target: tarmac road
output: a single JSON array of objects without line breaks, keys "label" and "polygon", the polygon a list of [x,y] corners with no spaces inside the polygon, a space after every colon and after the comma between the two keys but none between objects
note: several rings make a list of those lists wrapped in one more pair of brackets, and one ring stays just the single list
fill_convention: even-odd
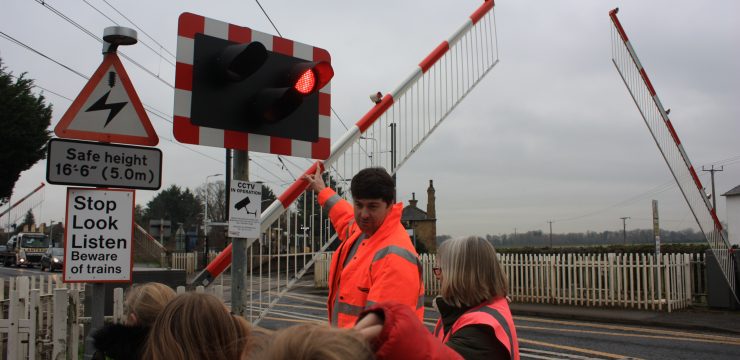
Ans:
[{"label": "tarmac road", "polygon": [[[47,272],[42,272],[39,267],[32,267],[28,268],[24,267],[6,267],[0,265],[0,277],[7,278],[19,276],[23,276],[40,275],[51,274]],[[60,274],[60,272],[56,270],[55,274]]]},{"label": "tarmac road", "polygon": [[[740,336],[736,333],[696,330],[692,324],[687,324],[686,328],[681,328],[682,323],[677,321],[669,327],[647,326],[640,324],[640,319],[635,319],[632,324],[565,319],[547,316],[541,312],[535,316],[518,314],[514,316],[523,359],[707,359],[737,359],[740,352]],[[326,292],[314,289],[310,281],[302,281],[287,296],[283,297],[265,317],[260,321],[259,326],[272,330],[306,322],[326,323]],[[425,323],[430,330],[436,322],[437,313],[428,306],[425,316]],[[673,314],[679,318],[691,317],[694,322],[701,322],[700,316],[709,316],[700,312],[689,314]],[[619,316],[620,310],[599,309],[603,312],[611,312],[613,316]],[[268,298],[252,300],[267,305]],[[255,309],[254,316],[258,315],[259,310]],[[674,315],[662,314],[669,317]]]}]

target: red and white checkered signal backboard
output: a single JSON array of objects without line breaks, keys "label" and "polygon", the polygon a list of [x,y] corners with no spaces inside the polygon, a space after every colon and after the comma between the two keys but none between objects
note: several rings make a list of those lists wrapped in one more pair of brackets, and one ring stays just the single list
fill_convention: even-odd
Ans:
[{"label": "red and white checkered signal backboard", "polygon": [[190,13],[184,13],[179,16],[178,31],[173,129],[175,138],[183,143],[252,151],[317,159],[325,159],[329,157],[331,144],[330,137],[330,83],[319,90],[319,138],[317,142],[312,142],[208,127],[196,125],[191,122],[191,110],[193,83],[193,68],[195,49],[195,35],[199,33],[237,43],[261,42],[267,50],[309,61],[330,61],[330,55],[326,50],[254,30]]}]

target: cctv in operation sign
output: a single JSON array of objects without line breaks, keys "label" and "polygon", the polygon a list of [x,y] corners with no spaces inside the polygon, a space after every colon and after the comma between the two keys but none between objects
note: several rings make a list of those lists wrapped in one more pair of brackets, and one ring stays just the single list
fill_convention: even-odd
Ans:
[{"label": "cctv in operation sign", "polygon": [[110,189],[67,188],[67,200],[65,234],[65,256],[63,277],[65,282],[130,282],[131,278],[133,254],[133,214],[135,194],[133,190]]},{"label": "cctv in operation sign", "polygon": [[260,225],[262,194],[262,185],[259,183],[255,183],[239,180],[232,180],[230,187],[228,233],[229,237],[244,238],[259,238],[260,234]]}]

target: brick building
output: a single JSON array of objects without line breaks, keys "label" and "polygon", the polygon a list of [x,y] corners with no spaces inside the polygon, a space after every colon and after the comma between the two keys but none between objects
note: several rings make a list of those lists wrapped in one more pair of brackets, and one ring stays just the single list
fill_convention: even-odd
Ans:
[{"label": "brick building", "polygon": [[436,253],[436,205],[435,190],[431,179],[427,191],[427,205],[426,212],[417,206],[418,201],[415,197],[415,193],[412,193],[412,199],[408,201],[408,205],[403,210],[401,221],[404,226],[410,233],[410,235],[415,244],[416,248],[422,252]]}]

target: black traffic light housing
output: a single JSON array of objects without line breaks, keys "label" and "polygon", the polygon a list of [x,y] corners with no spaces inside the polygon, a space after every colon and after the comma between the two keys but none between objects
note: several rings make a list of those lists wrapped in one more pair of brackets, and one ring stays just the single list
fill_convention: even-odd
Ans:
[{"label": "black traffic light housing", "polygon": [[319,90],[333,78],[333,70],[328,62],[313,62],[267,50],[263,44],[256,42],[241,44],[197,32],[194,37],[192,94],[190,120],[194,125],[313,142],[319,139],[318,115],[319,109]]}]

